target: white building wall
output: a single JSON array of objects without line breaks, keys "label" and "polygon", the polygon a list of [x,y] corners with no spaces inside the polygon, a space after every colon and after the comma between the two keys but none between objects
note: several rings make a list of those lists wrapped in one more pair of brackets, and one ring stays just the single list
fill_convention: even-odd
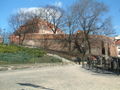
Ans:
[{"label": "white building wall", "polygon": [[[117,56],[120,57],[120,45],[116,45],[117,51]],[[115,41],[118,40],[120,40],[120,34],[119,36],[115,37]]]},{"label": "white building wall", "polygon": [[117,54],[119,58],[120,56],[120,45],[115,46],[117,47]]},{"label": "white building wall", "polygon": [[116,37],[115,36],[115,40],[119,40],[120,39],[120,35]]}]

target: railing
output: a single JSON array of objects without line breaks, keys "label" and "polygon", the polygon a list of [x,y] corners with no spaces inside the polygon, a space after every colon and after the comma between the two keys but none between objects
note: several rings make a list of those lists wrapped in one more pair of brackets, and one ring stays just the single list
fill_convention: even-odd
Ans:
[{"label": "railing", "polygon": [[120,73],[120,58],[118,57],[110,57],[107,59],[106,60],[104,56],[90,56],[85,59],[87,60],[84,60],[84,68],[86,68],[86,69],[98,72],[103,72],[101,73],[109,72],[119,75]]}]

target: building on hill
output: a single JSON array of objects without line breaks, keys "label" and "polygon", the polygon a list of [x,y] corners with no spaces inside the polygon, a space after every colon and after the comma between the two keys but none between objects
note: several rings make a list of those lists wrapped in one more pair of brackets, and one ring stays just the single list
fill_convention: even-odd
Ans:
[{"label": "building on hill", "polygon": [[[69,52],[68,46],[69,48],[68,41],[69,35],[64,33],[61,29],[58,28],[55,35],[54,33],[53,33],[50,27],[49,28],[48,26],[48,23],[46,21],[38,20],[33,20],[35,21],[30,21],[26,24],[20,27],[16,32],[20,32],[21,31],[25,32],[26,30],[25,40],[24,38],[23,45],[25,45],[39,47],[40,47],[53,50],[60,51]],[[114,38],[104,36],[100,35],[90,35],[89,38],[90,36],[91,50],[91,54],[96,55],[115,56],[117,56],[115,42],[114,43]],[[20,39],[17,35],[14,34],[10,36],[10,39],[11,43],[15,43],[18,44]],[[76,52],[76,50],[74,46],[75,46],[74,44],[74,40],[75,39],[73,38],[71,46],[72,48],[72,52]],[[83,34],[82,31],[78,30],[80,31],[78,31],[74,34],[73,33],[73,37],[74,37],[76,36],[74,35],[78,33]],[[50,23],[49,25],[51,25],[51,27],[55,27],[51,24]],[[81,37],[82,39],[84,35],[81,35]],[[81,40],[80,38],[79,40]]]},{"label": "building on hill", "polygon": [[20,32],[25,31],[28,33],[32,33],[43,34],[64,34],[64,33],[61,29],[57,28],[56,27],[56,32],[55,32],[51,29],[55,28],[55,26],[47,21],[40,19],[31,19],[33,20],[29,20],[26,24],[21,26],[18,30],[15,31],[18,32],[22,31]]},{"label": "building on hill", "polygon": [[[26,39],[27,38],[30,38],[31,37],[30,34],[34,35],[32,36],[36,35],[37,37],[41,37],[41,35],[46,34],[48,35],[53,34],[64,34],[64,33],[60,28],[56,28],[55,32],[51,30],[53,29],[51,28],[55,28],[56,27],[52,24],[44,20],[40,19],[32,19],[34,20],[30,20],[25,24],[21,26],[20,27],[19,29],[14,32],[15,33],[11,35],[10,38],[10,42],[12,43],[16,43],[20,42],[24,35]],[[21,34],[21,38],[20,36]]]}]

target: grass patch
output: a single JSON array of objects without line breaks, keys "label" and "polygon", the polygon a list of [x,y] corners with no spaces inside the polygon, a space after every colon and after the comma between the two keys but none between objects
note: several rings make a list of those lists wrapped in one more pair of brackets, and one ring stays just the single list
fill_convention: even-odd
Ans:
[{"label": "grass patch", "polygon": [[45,55],[45,56],[39,58],[35,58],[31,59],[30,63],[31,62],[32,64],[33,62],[38,63],[55,63],[62,62],[62,60],[54,57]]},{"label": "grass patch", "polygon": [[35,63],[51,63],[62,62],[62,60],[49,56],[47,56],[45,51],[41,49],[37,48],[30,48],[18,46],[12,45],[6,45],[0,44],[0,64],[20,64]]}]

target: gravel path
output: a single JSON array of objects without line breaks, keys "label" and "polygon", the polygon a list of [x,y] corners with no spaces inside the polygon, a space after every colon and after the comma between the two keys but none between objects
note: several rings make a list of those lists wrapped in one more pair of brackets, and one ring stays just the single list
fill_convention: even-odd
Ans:
[{"label": "gravel path", "polygon": [[33,68],[26,69],[20,70],[2,71],[0,73],[0,90],[120,90],[120,76],[113,75],[99,74],[94,73],[89,71],[82,68],[78,65],[65,65],[63,66],[53,66],[49,67]]},{"label": "gravel path", "polygon": [[46,55],[51,56],[52,56],[56,58],[61,59],[64,63],[68,63],[71,64],[69,63],[74,64],[74,63],[69,60],[59,56],[55,54],[51,54],[49,53]]}]

